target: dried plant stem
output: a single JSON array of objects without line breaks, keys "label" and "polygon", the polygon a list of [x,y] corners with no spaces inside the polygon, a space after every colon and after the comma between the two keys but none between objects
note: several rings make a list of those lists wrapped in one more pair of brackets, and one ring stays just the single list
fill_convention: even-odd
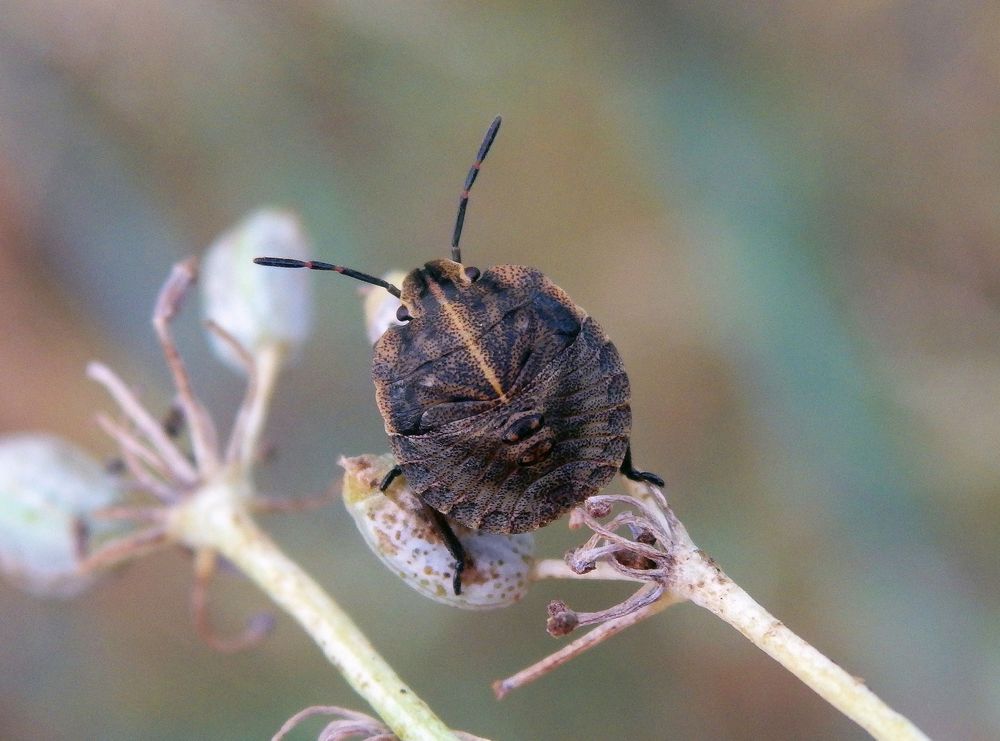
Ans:
[{"label": "dried plant stem", "polygon": [[88,555],[81,562],[79,568],[85,572],[96,572],[135,560],[170,544],[168,534],[162,525],[157,524],[135,532],[123,537],[109,542]]},{"label": "dried plant stem", "polygon": [[250,466],[257,455],[262,432],[277,379],[283,364],[286,353],[285,346],[278,344],[270,344],[261,348],[256,355],[255,373],[253,394],[246,407],[246,415],[243,419],[239,437],[234,434],[234,441],[239,440],[240,451],[239,456],[244,465]]},{"label": "dried plant stem", "polygon": [[172,475],[184,484],[193,485],[198,479],[198,474],[194,467],[170,439],[160,424],[145,408],[135,395],[117,375],[101,362],[91,362],[87,367],[87,375],[105,387],[121,408],[124,413],[138,428],[155,448],[157,453],[168,466]]},{"label": "dried plant stem", "polygon": [[276,603],[296,619],[355,690],[366,700],[401,739],[456,739],[455,735],[396,674],[342,609],[256,525],[243,503],[251,499],[251,485],[236,468],[221,471],[219,477],[210,482],[183,504],[170,510],[169,529],[172,536],[192,547],[214,549],[231,561]]},{"label": "dried plant stem", "polygon": [[584,635],[538,662],[504,679],[494,682],[492,686],[497,699],[502,699],[513,690],[532,682],[587,650],[596,646],[624,630],[682,600],[682,598],[667,593],[657,601],[627,615],[608,620]]},{"label": "dried plant stem", "polygon": [[852,676],[786,627],[753,599],[733,581],[702,551],[693,548],[677,561],[677,591],[694,603],[708,610],[735,628],[836,708],[857,723],[877,739],[928,739],[925,735],[907,719],[889,707],[867,687],[861,679]]},{"label": "dried plant stem", "polygon": [[552,559],[543,559],[534,563],[529,577],[534,581],[539,581],[545,579],[564,579],[610,581],[620,581],[639,582],[640,580],[620,573],[607,563],[601,562],[596,564],[593,570],[582,574],[576,573],[568,566],[564,560]]},{"label": "dried plant stem", "polygon": [[[241,635],[225,638],[215,633],[207,612],[207,588],[221,554],[297,620],[353,688],[364,697],[400,739],[453,739],[457,738],[392,670],[341,608],[256,525],[248,510],[256,500],[251,474],[270,401],[286,350],[282,342],[257,347],[252,354],[221,326],[209,320],[209,328],[237,354],[248,376],[248,384],[225,454],[221,455],[215,424],[193,390],[189,374],[174,341],[171,325],[198,271],[195,259],[178,262],[161,290],[154,309],[153,324],[172,375],[195,458],[191,462],[114,371],[99,363],[90,363],[87,373],[109,391],[132,426],[118,425],[104,415],[101,425],[119,442],[126,466],[142,487],[163,501],[162,516],[152,518],[154,525],[108,544],[83,561],[86,569],[123,562],[156,547],[179,542],[195,551],[196,579],[191,599],[196,627],[208,643],[219,650],[237,650],[264,637],[270,626],[266,615],[252,619]],[[83,545],[85,532],[78,539]]]},{"label": "dried plant stem", "polygon": [[175,264],[168,279],[161,289],[154,309],[153,324],[177,390],[177,399],[188,425],[189,435],[198,469],[202,471],[210,471],[219,468],[218,442],[214,423],[207,410],[194,393],[186,366],[174,342],[171,323],[179,310],[184,296],[197,277],[197,259],[192,257]]},{"label": "dried plant stem", "polygon": [[[658,511],[661,526],[669,532],[674,560],[667,591],[708,610],[735,628],[762,650],[776,660],[837,709],[878,739],[927,739],[926,735],[907,719],[889,707],[859,679],[848,673],[790,630],[754,600],[718,567],[711,558],[695,545],[684,526],[655,489],[652,493],[661,505]],[[648,500],[651,492],[641,483],[625,481],[635,498]]]},{"label": "dried plant stem", "polygon": [[[596,495],[570,519],[578,526],[584,524],[594,533],[587,543],[567,554],[565,564],[546,559],[536,564],[531,578],[600,578],[633,579],[647,584],[620,605],[595,613],[575,612],[558,600],[549,604],[548,632],[562,636],[579,626],[600,622],[598,627],[535,664],[492,685],[498,698],[539,678],[615,634],[676,603],[690,600],[727,622],[876,739],[909,740],[927,739],[926,735],[877,697],[859,678],[853,677],[773,617],[722,571],[714,561],[696,546],[660,491],[644,483],[625,480],[630,495]],[[629,538],[618,531],[626,529],[642,537]],[[628,508],[614,515],[612,505]]]},{"label": "dried plant stem", "polygon": [[217,552],[209,549],[201,549],[195,553],[195,579],[191,593],[191,607],[196,631],[203,641],[213,649],[222,653],[234,653],[248,649],[260,643],[270,634],[274,625],[273,617],[268,613],[258,613],[249,620],[241,633],[233,636],[223,636],[216,631],[209,616],[208,600],[211,582],[218,569],[219,559]]}]

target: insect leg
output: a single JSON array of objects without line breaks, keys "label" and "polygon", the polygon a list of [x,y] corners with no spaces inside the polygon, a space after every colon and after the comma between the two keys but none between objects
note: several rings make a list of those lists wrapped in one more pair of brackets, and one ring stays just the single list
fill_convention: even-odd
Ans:
[{"label": "insect leg", "polygon": [[453,589],[456,596],[461,593],[461,576],[467,563],[467,558],[464,548],[443,514],[428,506],[427,508],[449,552],[455,560],[454,567],[455,572],[453,582]]},{"label": "insect leg", "polygon": [[403,473],[402,467],[396,465],[385,475],[379,485],[379,489],[381,492],[385,492],[394,480],[397,477]]},{"label": "insect leg", "polygon": [[664,483],[663,479],[654,473],[636,470],[633,466],[631,456],[630,443],[626,449],[623,462],[620,468],[620,472],[626,477],[632,480],[650,483],[658,487],[663,487]]},{"label": "insect leg", "polygon": [[[451,556],[455,559],[454,566],[455,572],[453,582],[453,588],[456,596],[461,593],[461,576],[467,563],[467,558],[464,548],[443,514],[425,504],[426,509]],[[385,492],[394,480],[404,472],[398,464],[388,471],[379,485],[379,490]]]}]

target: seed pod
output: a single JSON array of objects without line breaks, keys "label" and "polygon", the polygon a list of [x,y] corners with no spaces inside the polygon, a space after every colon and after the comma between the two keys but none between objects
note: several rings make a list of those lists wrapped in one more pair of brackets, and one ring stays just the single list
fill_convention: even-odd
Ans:
[{"label": "seed pod", "polygon": [[[307,242],[297,218],[291,213],[262,209],[252,214],[216,240],[204,256],[201,273],[204,316],[220,325],[254,355],[267,346],[278,346],[294,356],[304,343],[311,330],[311,285],[303,276],[292,272],[254,270],[250,259],[263,251],[278,250],[293,256],[305,256]],[[244,366],[231,347],[213,333],[208,334],[217,355],[229,365],[242,372]]]},{"label": "seed pod", "polygon": [[15,585],[37,596],[66,598],[75,596],[95,582],[95,575],[78,571],[85,543],[111,534],[117,527],[92,517],[94,512],[118,502],[120,491],[115,481],[96,460],[63,440],[47,435],[17,435],[0,439],[0,570]]},{"label": "seed pod", "polygon": [[391,456],[364,455],[340,460],[345,472],[343,494],[346,506],[368,545],[388,567],[410,586],[433,600],[465,609],[485,610],[508,606],[520,600],[527,591],[534,547],[532,534],[505,535],[473,531],[454,525],[454,531],[465,550],[468,563],[463,573],[461,595],[453,593],[454,559],[424,504],[415,497],[403,479],[397,479],[384,494],[378,489],[379,482],[395,464]]}]

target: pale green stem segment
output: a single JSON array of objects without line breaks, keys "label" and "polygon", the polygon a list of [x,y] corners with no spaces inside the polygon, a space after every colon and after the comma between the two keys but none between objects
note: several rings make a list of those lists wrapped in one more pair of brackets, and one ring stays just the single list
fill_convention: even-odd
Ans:
[{"label": "pale green stem segment", "polygon": [[278,344],[270,344],[260,349],[256,356],[256,375],[257,393],[253,396],[248,412],[241,445],[241,462],[246,466],[251,466],[258,451],[259,443],[278,376],[282,368],[286,352],[285,346]]},{"label": "pale green stem segment", "polygon": [[832,705],[863,728],[876,739],[909,740],[927,740],[927,736],[906,718],[889,707],[858,678],[853,677],[781,623],[719,569],[717,565],[700,551],[693,550],[679,562],[677,590],[694,603],[708,610],[735,628],[757,646],[777,661]]},{"label": "pale green stem segment", "polygon": [[[753,599],[717,566],[712,559],[695,545],[683,525],[667,506],[660,510],[661,524],[672,536],[672,552],[676,559],[667,597],[672,594],[688,600],[708,610],[735,628],[757,646],[781,664],[828,702],[871,734],[876,739],[909,741],[922,740],[927,741],[928,737],[906,718],[889,707],[858,678],[852,676],[786,627]],[[648,496],[643,484],[626,480],[626,485],[634,496],[641,498]]]},{"label": "pale green stem segment", "polygon": [[295,618],[354,689],[366,700],[392,730],[403,740],[454,740],[456,736],[396,674],[342,609],[256,525],[243,503],[249,500],[252,488],[237,466],[225,470],[187,502],[171,511],[167,529],[173,536],[193,547],[214,549],[231,561],[282,608]]}]

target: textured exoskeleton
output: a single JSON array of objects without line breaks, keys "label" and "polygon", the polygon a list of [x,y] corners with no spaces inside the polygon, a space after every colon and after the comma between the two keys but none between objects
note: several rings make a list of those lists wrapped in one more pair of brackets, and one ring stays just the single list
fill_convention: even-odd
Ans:
[{"label": "textured exoskeleton", "polygon": [[411,318],[405,325],[390,327],[376,344],[372,372],[378,403],[395,456],[412,489],[427,504],[469,528],[516,534],[543,526],[605,485],[623,464],[631,426],[629,383],[618,352],[598,324],[541,272],[524,266],[504,265],[470,275],[452,260],[435,260],[411,272],[403,282],[401,299]]}]

